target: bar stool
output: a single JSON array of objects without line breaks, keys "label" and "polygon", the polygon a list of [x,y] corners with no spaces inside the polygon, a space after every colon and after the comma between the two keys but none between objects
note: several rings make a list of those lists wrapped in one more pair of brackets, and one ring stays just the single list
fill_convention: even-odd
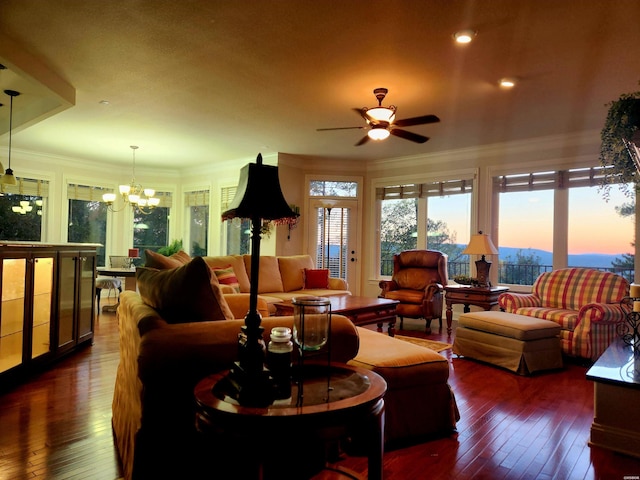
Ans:
[{"label": "bar stool", "polygon": [[[122,291],[122,282],[120,278],[107,276],[100,276],[96,278],[95,285],[95,292],[97,303],[97,311],[100,312],[100,304],[101,290],[107,288],[109,289],[109,298],[112,291],[118,290],[118,301],[119,299],[119,295]],[[115,311],[114,306],[106,305],[103,311]]]}]

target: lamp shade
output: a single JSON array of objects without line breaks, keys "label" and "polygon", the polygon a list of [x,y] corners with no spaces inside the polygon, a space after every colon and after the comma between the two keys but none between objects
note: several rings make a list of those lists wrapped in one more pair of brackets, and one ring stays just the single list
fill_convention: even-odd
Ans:
[{"label": "lamp shade", "polygon": [[238,190],[229,208],[222,215],[223,220],[231,219],[236,217],[243,218],[258,218],[266,220],[287,220],[294,221],[299,215],[292,210],[284,197],[280,186],[277,167],[262,164],[262,157],[259,153],[255,163],[250,163],[241,168]]},{"label": "lamp shade", "polygon": [[481,255],[494,255],[499,253],[488,235],[481,232],[477,234],[473,234],[467,247],[463,250],[462,254]]}]

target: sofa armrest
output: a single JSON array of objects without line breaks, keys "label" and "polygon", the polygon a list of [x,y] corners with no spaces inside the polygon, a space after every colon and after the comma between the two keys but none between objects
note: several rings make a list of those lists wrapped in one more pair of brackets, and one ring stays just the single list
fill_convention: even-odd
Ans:
[{"label": "sofa armrest", "polygon": [[348,282],[345,279],[333,277],[329,277],[329,289],[334,290],[349,290]]},{"label": "sofa armrest", "polygon": [[[244,319],[249,309],[249,302],[250,296],[246,293],[232,293],[230,294],[225,294],[224,297],[235,319]],[[262,317],[268,317],[269,313],[267,301],[263,297],[258,296],[257,308]]]},{"label": "sofa armrest", "polygon": [[507,292],[502,294],[498,298],[498,304],[501,310],[510,313],[514,313],[518,308],[525,307],[537,307],[541,306],[540,298],[533,294],[515,293]]},{"label": "sofa armrest", "polygon": [[380,297],[385,297],[386,293],[398,289],[398,287],[397,283],[393,280],[381,280],[379,283],[379,288],[380,286],[381,292]]},{"label": "sofa armrest", "polygon": [[[244,324],[244,320],[219,320],[221,321],[177,324],[169,324],[148,332],[142,337],[138,359],[138,373],[144,384],[149,382],[170,385],[171,379],[183,381],[189,378],[194,382],[210,374],[229,368],[238,357],[238,336],[240,329]],[[341,315],[332,315],[331,336],[332,360],[344,363],[356,356],[359,346],[359,339],[354,325],[349,319]],[[285,317],[268,317],[263,319],[261,325],[265,329],[264,338],[268,339],[271,328],[278,326],[293,327],[293,316]]]},{"label": "sofa armrest", "polygon": [[626,315],[630,310],[629,306],[625,304],[613,304],[591,303],[581,307],[578,314],[578,322],[579,324],[586,320],[593,324],[615,324],[624,321]]}]

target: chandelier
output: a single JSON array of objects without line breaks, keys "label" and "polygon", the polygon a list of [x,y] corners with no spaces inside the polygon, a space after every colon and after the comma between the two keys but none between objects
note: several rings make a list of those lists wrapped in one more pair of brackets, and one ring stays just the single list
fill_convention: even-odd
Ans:
[{"label": "chandelier", "polygon": [[[119,193],[121,194],[124,204],[130,204],[134,210],[144,214],[148,214],[160,203],[160,199],[155,196],[155,190],[151,188],[145,188],[140,184],[136,182],[135,175],[135,152],[140,147],[132,145],[133,165],[133,173],[131,183],[119,186]],[[103,200],[111,211],[119,211],[114,208],[114,204],[116,197],[116,193],[104,193]]]}]

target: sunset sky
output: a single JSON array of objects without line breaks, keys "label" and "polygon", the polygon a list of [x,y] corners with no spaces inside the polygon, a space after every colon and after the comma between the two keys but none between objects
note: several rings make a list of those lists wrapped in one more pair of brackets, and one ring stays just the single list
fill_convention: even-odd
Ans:
[{"label": "sunset sky", "polygon": [[[623,218],[615,212],[615,207],[630,201],[616,188],[612,188],[609,203],[604,200],[601,191],[597,188],[572,188],[569,194],[569,254],[597,253],[610,254],[632,253],[631,244],[634,240],[634,226],[632,217]],[[511,193],[503,197],[500,207],[500,244],[505,247],[552,251],[553,205],[553,190]],[[439,201],[434,198],[429,199],[429,217],[435,219],[443,219],[451,232],[456,232],[456,243],[466,243],[469,238],[469,201],[467,195],[454,195]]]}]

